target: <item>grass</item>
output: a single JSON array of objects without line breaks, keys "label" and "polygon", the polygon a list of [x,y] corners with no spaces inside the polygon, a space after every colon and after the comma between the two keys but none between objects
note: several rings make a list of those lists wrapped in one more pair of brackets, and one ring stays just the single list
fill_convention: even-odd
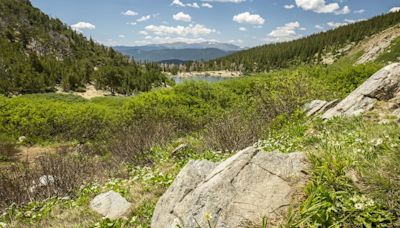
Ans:
[{"label": "grass", "polygon": [[[76,197],[72,198],[55,197],[44,201],[34,201],[24,206],[19,206],[15,205],[8,208],[4,214],[0,216],[0,222],[5,222],[11,227],[108,227],[150,227],[151,218],[157,201],[172,182],[179,171],[189,160],[196,159],[205,159],[215,161],[220,161],[227,158],[230,154],[220,154],[207,150],[201,151],[203,148],[200,141],[192,137],[187,137],[171,142],[168,146],[162,147],[153,147],[152,149],[155,163],[150,166],[132,166],[128,164],[124,165],[129,175],[125,178],[114,178],[102,183],[93,182],[83,186],[75,193]],[[103,219],[89,208],[90,200],[100,193],[109,191],[112,190],[118,192],[134,205],[131,211],[126,217],[116,220]],[[189,145],[179,154],[171,155],[172,150],[182,143]]]},{"label": "grass", "polygon": [[400,175],[399,167],[400,163],[398,152],[400,148],[400,141],[398,134],[400,127],[395,123],[382,125],[360,118],[336,119],[326,122],[309,119],[299,115],[289,118],[283,118],[275,123],[276,128],[271,131],[264,140],[260,142],[268,151],[277,149],[284,152],[305,151],[309,154],[309,159],[312,165],[310,183],[306,186],[304,199],[299,206],[292,208],[288,223],[288,227],[380,227],[393,226],[400,212],[399,207],[398,188],[400,181],[396,176]]},{"label": "grass", "polygon": [[376,62],[381,62],[385,63],[392,62],[398,62],[400,59],[399,60],[400,52],[400,36],[393,41],[392,42],[389,48],[376,59]]}]

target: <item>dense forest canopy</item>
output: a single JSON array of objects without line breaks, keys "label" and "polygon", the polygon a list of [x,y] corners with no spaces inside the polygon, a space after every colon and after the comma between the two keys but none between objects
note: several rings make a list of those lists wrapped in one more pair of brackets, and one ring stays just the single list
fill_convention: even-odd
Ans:
[{"label": "dense forest canopy", "polygon": [[11,94],[32,93],[54,91],[56,86],[60,86],[65,90],[80,90],[88,83],[94,83],[97,88],[125,94],[131,94],[136,91],[149,91],[152,87],[163,85],[167,80],[157,65],[153,64],[138,65],[132,60],[118,53],[112,49],[98,44],[91,39],[87,39],[81,34],[72,30],[69,26],[62,23],[59,19],[51,18],[32,6],[28,0],[0,0],[0,94],[13,95]]},{"label": "dense forest canopy", "polygon": [[174,72],[179,71],[220,70],[229,70],[247,72],[261,72],[279,69],[297,65],[322,62],[323,56],[328,53],[333,53],[337,52],[348,44],[360,42],[367,37],[375,34],[400,23],[400,12],[397,12],[375,17],[368,20],[362,21],[344,26],[331,30],[311,35],[307,37],[293,41],[278,43],[268,44],[242,51],[214,60],[206,62],[191,62],[178,66],[170,66],[166,70]]}]

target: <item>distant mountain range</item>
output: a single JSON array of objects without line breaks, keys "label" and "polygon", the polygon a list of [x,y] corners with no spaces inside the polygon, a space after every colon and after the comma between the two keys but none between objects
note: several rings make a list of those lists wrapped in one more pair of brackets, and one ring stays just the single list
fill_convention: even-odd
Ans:
[{"label": "distant mountain range", "polygon": [[170,62],[198,61],[206,61],[226,56],[231,54],[237,51],[244,50],[240,47],[232,44],[213,42],[191,43],[176,42],[178,43],[156,44],[141,46],[115,46],[114,49],[124,54],[132,57],[138,61]]}]

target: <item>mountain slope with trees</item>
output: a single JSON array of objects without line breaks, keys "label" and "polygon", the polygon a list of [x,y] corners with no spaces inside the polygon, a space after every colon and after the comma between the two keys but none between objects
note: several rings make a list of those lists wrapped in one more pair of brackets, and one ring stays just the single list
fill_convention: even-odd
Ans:
[{"label": "mountain slope with trees", "polygon": [[[375,17],[368,20],[362,21],[344,26],[331,30],[311,35],[307,37],[293,41],[278,43],[268,44],[233,53],[231,55],[203,63],[194,63],[198,68],[200,65],[203,70],[231,70],[235,71],[239,70],[245,72],[262,72],[286,68],[292,66],[296,66],[304,64],[317,63],[322,63],[324,55],[328,53],[336,54],[347,45],[352,44],[354,45],[362,41],[367,37],[371,36],[400,23],[400,12],[396,12]],[[191,69],[191,66],[186,65],[187,70]]]},{"label": "mountain slope with trees", "polygon": [[0,94],[10,95],[14,94],[33,93],[54,91],[55,86],[59,85],[65,90],[80,90],[88,83],[93,83],[98,88],[105,89],[124,94],[130,94],[136,91],[149,91],[152,87],[164,84],[167,80],[161,73],[160,69],[155,64],[139,65],[130,59],[116,52],[112,49],[95,43],[92,39],[88,40],[81,34],[73,30],[58,19],[52,18],[33,7],[28,0],[1,0],[0,6]]}]

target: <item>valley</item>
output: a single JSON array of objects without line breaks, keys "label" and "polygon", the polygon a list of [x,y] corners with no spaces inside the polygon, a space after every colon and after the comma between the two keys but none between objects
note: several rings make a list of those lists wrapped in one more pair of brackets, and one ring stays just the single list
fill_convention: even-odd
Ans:
[{"label": "valley", "polygon": [[[242,227],[400,227],[400,221],[400,49],[400,12],[395,8],[386,13],[363,14],[343,2],[333,3],[322,1],[323,9],[309,8],[294,0],[292,5],[279,5],[281,12],[305,12],[303,19],[321,20],[331,8],[330,17],[371,16],[364,20],[355,20],[331,29],[310,33],[298,23],[287,23],[268,33],[268,37],[278,34],[281,39],[274,43],[262,39],[262,45],[246,48],[248,41],[235,39],[218,42],[211,38],[224,34],[197,21],[209,19],[227,29],[232,22],[236,26],[229,37],[240,32],[249,39],[259,31],[266,31],[274,22],[260,18],[265,14],[250,12],[229,16],[230,23],[215,19],[226,12],[251,7],[260,11],[260,3],[251,1],[157,2],[164,8],[171,8],[175,14],[149,13],[143,9],[156,9],[156,3],[140,2],[135,11],[116,8],[127,3],[100,1],[95,7],[118,15],[88,13],[94,21],[69,25],[43,12],[60,8],[67,13],[72,4],[21,0],[0,0],[0,227],[89,227],[93,228],[120,227],[164,228],[175,227],[212,227],[219,228]],[[101,43],[103,29],[110,25],[119,32],[107,45]],[[130,42],[126,31],[132,31],[146,40]],[[389,3],[364,3],[369,10]],[[220,12],[201,17],[200,13],[208,10]],[[59,14],[70,23],[70,15]],[[290,40],[283,39],[281,34],[293,36]],[[83,15],[77,7],[75,15]],[[124,18],[121,24],[111,23]],[[180,34],[180,39],[174,39],[174,34]],[[298,36],[301,31],[309,35]]]}]

